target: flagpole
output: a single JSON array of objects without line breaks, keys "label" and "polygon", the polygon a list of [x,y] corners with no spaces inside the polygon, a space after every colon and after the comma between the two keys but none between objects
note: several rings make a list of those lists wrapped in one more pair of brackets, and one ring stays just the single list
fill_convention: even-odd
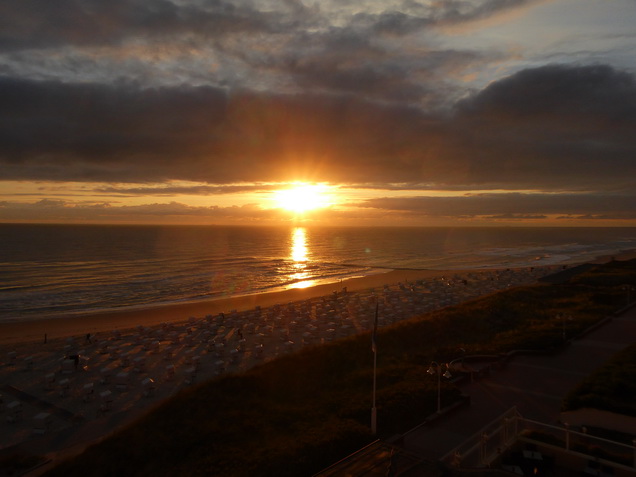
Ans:
[{"label": "flagpole", "polygon": [[372,399],[371,422],[371,430],[373,435],[376,435],[377,431],[377,420],[376,397],[376,381],[377,359],[377,352],[376,337],[378,321],[378,309],[379,305],[376,296],[376,304],[374,324],[373,332],[372,337],[372,350],[374,355],[373,370],[373,384]]}]

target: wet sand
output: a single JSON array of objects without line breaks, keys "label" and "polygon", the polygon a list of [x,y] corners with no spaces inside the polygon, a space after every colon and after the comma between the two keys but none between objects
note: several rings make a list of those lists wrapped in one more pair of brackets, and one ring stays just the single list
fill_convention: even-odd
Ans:
[{"label": "wet sand", "polygon": [[263,308],[279,304],[284,304],[332,294],[334,292],[341,292],[344,286],[350,292],[379,287],[384,285],[468,273],[478,273],[478,270],[463,271],[459,270],[446,271],[434,270],[393,270],[385,273],[346,280],[338,283],[319,285],[301,289],[291,289],[189,303],[160,305],[155,307],[125,310],[83,315],[76,315],[66,318],[59,318],[10,323],[0,323],[0,345],[23,342],[43,342],[46,333],[48,339],[73,336],[78,336],[114,330],[123,330],[139,326],[153,326],[168,322],[180,322],[192,317],[201,317],[223,313],[248,310],[259,306]]}]

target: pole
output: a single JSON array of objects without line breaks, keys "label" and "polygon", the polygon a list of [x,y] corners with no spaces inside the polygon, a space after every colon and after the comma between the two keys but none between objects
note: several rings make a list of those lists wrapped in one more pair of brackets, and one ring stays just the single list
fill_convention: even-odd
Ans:
[{"label": "pole", "polygon": [[377,420],[376,397],[376,379],[377,357],[377,353],[378,352],[374,351],[373,379],[373,392],[372,403],[371,422],[371,426],[372,434],[376,436],[377,430]]},{"label": "pole", "polygon": [[441,411],[441,367],[439,364],[437,370],[438,383],[437,404],[437,413],[439,414]]},{"label": "pole", "polygon": [[371,422],[371,430],[373,435],[376,435],[377,431],[377,420],[376,397],[377,352],[376,336],[377,332],[378,320],[378,314],[379,304],[376,297],[375,317],[374,320],[374,326],[372,336],[372,349],[374,357],[373,366],[373,382],[372,399]]}]

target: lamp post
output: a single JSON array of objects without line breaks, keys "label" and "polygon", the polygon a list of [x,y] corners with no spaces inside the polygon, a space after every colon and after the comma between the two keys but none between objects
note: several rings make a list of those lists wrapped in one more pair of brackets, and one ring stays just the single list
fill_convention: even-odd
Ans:
[{"label": "lamp post", "polygon": [[[446,363],[440,364],[433,360],[427,371],[429,375],[437,374],[437,413],[439,414],[441,411],[441,377],[443,376],[448,379],[452,377],[451,373],[449,371],[449,364]],[[445,366],[446,371],[442,373],[442,371]]]}]

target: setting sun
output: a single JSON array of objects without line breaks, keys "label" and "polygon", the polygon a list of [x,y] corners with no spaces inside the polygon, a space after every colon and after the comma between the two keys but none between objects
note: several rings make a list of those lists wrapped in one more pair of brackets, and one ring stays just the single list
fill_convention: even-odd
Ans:
[{"label": "setting sun", "polygon": [[275,201],[278,207],[294,212],[301,213],[330,206],[331,205],[328,190],[328,186],[322,185],[314,185],[302,183],[297,183],[291,188],[280,190],[275,193]]}]

